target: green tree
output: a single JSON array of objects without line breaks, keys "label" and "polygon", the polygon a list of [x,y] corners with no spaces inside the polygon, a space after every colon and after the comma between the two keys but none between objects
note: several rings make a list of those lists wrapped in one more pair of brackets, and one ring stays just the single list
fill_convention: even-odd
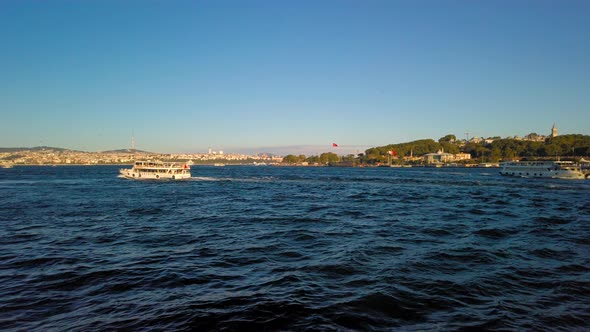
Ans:
[{"label": "green tree", "polygon": [[306,161],[311,164],[317,163],[321,162],[320,161],[318,156],[310,156],[306,158]]},{"label": "green tree", "polygon": [[440,143],[442,149],[444,149],[444,152],[455,154],[459,153],[460,152],[459,147],[454,144],[448,143],[450,142],[444,142],[444,141]]},{"label": "green tree", "polygon": [[506,160],[511,160],[515,159],[516,155],[514,151],[510,148],[505,148],[503,152],[503,159]]},{"label": "green tree", "polygon": [[289,163],[291,164],[299,162],[299,158],[296,156],[292,155],[288,155],[283,158],[283,163]]},{"label": "green tree", "polygon": [[354,161],[356,158],[357,157],[353,154],[349,154],[347,155],[343,157],[342,156],[342,161]]},{"label": "green tree", "polygon": [[448,142],[452,143],[456,141],[456,136],[453,134],[449,134],[443,137],[438,140],[439,143]]},{"label": "green tree", "polygon": [[490,156],[490,161],[494,162],[498,162],[502,157],[502,152],[499,148],[495,147],[491,149]]},{"label": "green tree", "polygon": [[363,159],[364,162],[371,164],[375,164],[376,162],[380,162],[383,158],[383,156],[378,148],[370,148],[365,151],[365,155]]},{"label": "green tree", "polygon": [[341,159],[335,153],[329,152],[327,153],[322,153],[319,158],[320,162],[321,163],[325,164],[333,162],[337,162]]},{"label": "green tree", "polygon": [[558,145],[554,144],[547,144],[542,148],[542,152],[544,156],[552,157],[559,156],[560,154],[560,149]]}]

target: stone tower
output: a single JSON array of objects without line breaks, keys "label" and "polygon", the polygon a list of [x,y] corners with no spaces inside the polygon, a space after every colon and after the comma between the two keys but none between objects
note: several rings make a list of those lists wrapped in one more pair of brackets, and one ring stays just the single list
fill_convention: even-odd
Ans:
[{"label": "stone tower", "polygon": [[551,137],[557,137],[558,135],[558,130],[555,124],[556,123],[554,123],[551,130]]}]

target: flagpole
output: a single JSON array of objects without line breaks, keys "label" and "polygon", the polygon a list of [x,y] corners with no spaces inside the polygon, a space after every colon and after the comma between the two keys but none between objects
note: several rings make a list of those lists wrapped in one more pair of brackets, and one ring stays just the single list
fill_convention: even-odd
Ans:
[{"label": "flagpole", "polygon": [[[332,145],[333,148],[337,148],[338,146],[338,144],[333,142]],[[337,157],[338,157],[338,161],[341,162],[340,156],[336,153]]]}]

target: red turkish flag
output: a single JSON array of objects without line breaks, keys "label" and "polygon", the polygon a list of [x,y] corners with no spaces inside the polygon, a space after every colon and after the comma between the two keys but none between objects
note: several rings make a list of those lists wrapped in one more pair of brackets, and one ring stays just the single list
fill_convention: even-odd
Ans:
[{"label": "red turkish flag", "polygon": [[333,147],[338,147],[338,144],[336,143],[332,143]]}]

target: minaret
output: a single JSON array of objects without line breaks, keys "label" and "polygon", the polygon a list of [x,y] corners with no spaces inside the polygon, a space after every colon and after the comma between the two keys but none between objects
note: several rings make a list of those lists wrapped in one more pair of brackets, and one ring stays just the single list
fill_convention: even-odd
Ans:
[{"label": "minaret", "polygon": [[133,133],[132,132],[131,145],[131,150],[135,150],[135,138]]},{"label": "minaret", "polygon": [[553,137],[553,138],[558,136],[558,130],[555,123],[554,123],[551,130],[551,137]]}]

